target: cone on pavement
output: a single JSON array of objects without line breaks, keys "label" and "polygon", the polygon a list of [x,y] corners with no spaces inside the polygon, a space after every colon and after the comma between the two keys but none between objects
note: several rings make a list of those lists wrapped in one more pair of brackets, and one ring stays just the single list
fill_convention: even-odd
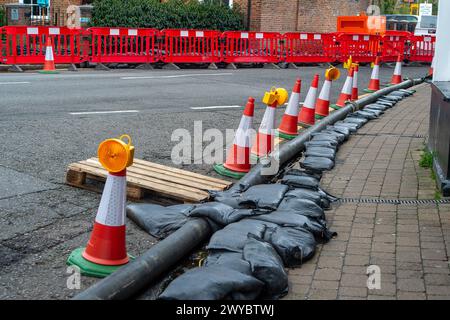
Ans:
[{"label": "cone on pavement", "polygon": [[268,154],[272,151],[274,145],[275,121],[276,107],[285,103],[288,97],[287,89],[281,88],[272,88],[270,92],[266,92],[264,96],[263,101],[267,106],[266,110],[257,133],[255,142],[252,147],[251,152],[254,157],[258,158],[264,156]]},{"label": "cone on pavement", "polygon": [[[125,230],[126,184],[126,168],[132,164],[134,155],[134,148],[131,144],[131,140],[128,135],[124,135],[117,139],[108,139],[102,142],[98,149],[98,157],[101,164],[108,172],[105,185],[95,220],[93,230],[89,241],[86,248],[79,248],[73,251],[67,260],[67,264],[78,266],[82,274],[97,277],[104,277],[115,271],[121,266],[129,262],[130,258],[126,251]],[[125,143],[124,138],[128,139],[128,143]]]},{"label": "cone on pavement", "polygon": [[224,164],[217,164],[213,167],[216,172],[222,175],[237,179],[241,178],[243,176],[249,171],[251,166],[250,161],[250,144],[251,134],[253,127],[254,105],[254,97],[249,97],[243,114],[241,118],[240,123],[235,135],[233,145],[230,149],[226,160]]},{"label": "cone on pavement", "polygon": [[351,99],[353,80],[353,67],[351,67],[348,72],[348,74],[336,104],[331,105],[331,108],[337,110],[345,106],[346,101],[352,100]]},{"label": "cone on pavement", "polygon": [[38,71],[39,73],[48,74],[57,74],[58,72],[56,71],[54,59],[53,48],[52,42],[50,37],[47,37],[46,47],[45,58],[44,66],[43,70]]},{"label": "cone on pavement", "polygon": [[320,75],[316,74],[313,79],[302,107],[298,115],[298,122],[303,128],[307,128],[315,124],[315,108],[318,88],[319,76]]},{"label": "cone on pavement", "polygon": [[297,79],[292,91],[285,113],[282,118],[278,131],[280,137],[290,140],[291,139],[298,135],[297,119],[299,111],[300,94],[301,86],[301,80]]},{"label": "cone on pavement", "polygon": [[395,67],[393,76],[392,76],[390,85],[393,85],[398,84],[402,82],[402,60],[401,55],[398,55],[397,61]]},{"label": "cone on pavement", "polygon": [[434,71],[435,63],[435,57],[433,56],[431,65],[430,66],[428,73],[429,76],[432,76]]},{"label": "cone on pavement", "polygon": [[359,95],[358,90],[358,77],[359,65],[356,63],[354,63],[353,66],[353,73],[352,90],[351,99],[352,101],[357,100]]},{"label": "cone on pavement", "polygon": [[364,89],[364,91],[370,93],[380,90],[379,70],[379,63],[380,65],[379,57],[377,56],[374,63],[370,81],[367,89]]},{"label": "cone on pavement", "polygon": [[330,107],[330,97],[331,87],[332,81],[337,80],[340,76],[340,70],[334,67],[330,67],[332,68],[327,69],[325,73],[325,80],[321,90],[319,96],[316,101],[315,112],[315,118],[320,119],[328,116]]}]

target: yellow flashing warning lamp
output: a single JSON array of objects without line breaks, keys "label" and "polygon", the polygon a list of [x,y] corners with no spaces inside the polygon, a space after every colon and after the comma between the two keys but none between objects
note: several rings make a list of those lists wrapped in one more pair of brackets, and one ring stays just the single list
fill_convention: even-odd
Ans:
[{"label": "yellow flashing warning lamp", "polygon": [[339,69],[335,68],[334,66],[330,66],[325,72],[325,78],[328,80],[333,81],[339,79],[340,75],[340,73]]},{"label": "yellow flashing warning lamp", "polygon": [[[99,161],[104,168],[109,172],[116,173],[121,171],[133,164],[134,154],[134,147],[132,144],[131,136],[125,134],[117,138],[108,139],[99,144],[98,151],[98,155]],[[125,138],[128,141],[124,141]]]},{"label": "yellow flashing warning lamp", "polygon": [[347,61],[343,63],[343,67],[346,69],[349,69],[352,65],[353,61],[352,63],[352,57],[350,56]]},{"label": "yellow flashing warning lamp", "polygon": [[275,104],[277,105],[281,105],[285,103],[287,101],[288,97],[288,93],[286,89],[282,88],[278,88],[272,87],[270,92],[265,92],[262,102],[266,104],[271,106]]}]

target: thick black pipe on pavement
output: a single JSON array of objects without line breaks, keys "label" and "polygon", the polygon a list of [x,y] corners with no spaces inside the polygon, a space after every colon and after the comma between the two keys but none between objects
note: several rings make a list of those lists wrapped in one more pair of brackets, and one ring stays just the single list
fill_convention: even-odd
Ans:
[{"label": "thick black pipe on pavement", "polygon": [[[197,218],[188,221],[185,225],[152,247],[141,256],[73,298],[77,300],[106,300],[131,298],[150,285],[176,265],[179,261],[204,241],[211,236],[212,230],[206,219]],[[313,126],[304,131],[297,137],[281,146],[279,150],[274,152],[270,159],[279,159],[279,168],[298,157],[305,147],[305,142],[309,141],[312,133],[321,131],[325,127],[345,118],[348,114],[357,110],[366,105],[376,101],[380,97],[398,89],[404,89],[420,83],[425,79],[406,80],[398,85],[387,87],[353,102],[334,112]],[[243,186],[247,187],[266,182],[273,178],[277,173],[266,174],[269,170],[267,165],[258,164],[237,183],[231,189],[239,189]]]}]

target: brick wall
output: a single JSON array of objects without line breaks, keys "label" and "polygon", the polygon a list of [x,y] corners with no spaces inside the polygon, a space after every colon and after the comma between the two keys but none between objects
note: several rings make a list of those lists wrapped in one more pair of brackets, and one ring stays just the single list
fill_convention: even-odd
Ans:
[{"label": "brick wall", "polygon": [[251,11],[249,29],[257,31],[273,31],[282,32],[293,31],[316,32],[332,32],[336,31],[336,26],[337,16],[342,15],[355,15],[366,10],[371,1],[369,0],[249,0],[234,0],[234,2],[240,9],[244,16],[245,25],[248,25],[248,4],[251,3]]}]

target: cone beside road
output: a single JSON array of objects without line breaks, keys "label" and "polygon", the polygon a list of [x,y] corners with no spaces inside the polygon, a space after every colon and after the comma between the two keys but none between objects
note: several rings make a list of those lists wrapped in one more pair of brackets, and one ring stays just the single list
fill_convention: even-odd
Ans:
[{"label": "cone beside road", "polygon": [[353,101],[358,99],[359,94],[358,91],[358,77],[359,65],[356,63],[354,63],[353,66],[353,72],[352,89],[351,100]]},{"label": "cone beside road", "polygon": [[285,139],[289,140],[294,138],[298,134],[297,119],[299,111],[300,94],[301,84],[301,80],[297,79],[295,84],[284,115],[281,121],[279,128],[278,127],[279,136]]},{"label": "cone beside road", "polygon": [[[85,249],[81,248],[74,250],[69,257],[67,261],[68,265],[75,265],[79,267],[82,274],[97,277],[104,277],[113,272],[119,267],[129,262],[129,257],[126,251],[125,231],[126,183],[126,168],[132,164],[134,155],[134,148],[131,144],[131,139],[126,134],[118,139],[108,139],[101,143],[98,150],[99,161],[108,171],[106,182],[100,202],[90,239]],[[125,136],[128,140],[128,145],[122,140]]]},{"label": "cone beside road", "polygon": [[398,55],[397,61],[395,67],[393,76],[392,76],[390,85],[393,85],[398,84],[402,82],[402,60],[401,55]]},{"label": "cone beside road", "polygon": [[429,76],[432,76],[434,71],[435,63],[435,57],[433,56],[432,60],[428,73]]},{"label": "cone beside road", "polygon": [[313,79],[310,87],[302,107],[298,116],[298,122],[303,128],[307,128],[310,126],[314,125],[315,121],[315,109],[318,86],[319,76],[320,75],[316,74]]},{"label": "cone beside road", "polygon": [[379,57],[377,56],[374,63],[370,81],[367,89],[364,89],[364,91],[370,93],[380,90],[379,70]]},{"label": "cone beside road", "polygon": [[245,175],[249,171],[251,166],[250,161],[250,143],[254,112],[254,98],[249,97],[242,117],[234,139],[233,145],[230,149],[226,160],[224,164],[218,164],[214,165],[214,170],[218,173],[222,175],[238,179]]},{"label": "cone beside road", "polygon": [[351,67],[348,72],[348,74],[336,104],[331,105],[331,108],[337,110],[345,106],[346,101],[352,100],[351,99],[352,92],[353,78],[353,67]]},{"label": "cone beside road", "polygon": [[44,67],[43,70],[37,72],[47,74],[57,74],[58,72],[56,71],[54,59],[53,48],[52,42],[50,37],[47,37],[47,38]]},{"label": "cone beside road", "polygon": [[325,75],[325,80],[321,90],[319,96],[316,101],[315,110],[315,118],[320,119],[325,117],[329,115],[330,104],[330,100],[331,86],[333,80],[337,80],[340,76],[340,70],[334,67],[331,67],[326,70]]}]

